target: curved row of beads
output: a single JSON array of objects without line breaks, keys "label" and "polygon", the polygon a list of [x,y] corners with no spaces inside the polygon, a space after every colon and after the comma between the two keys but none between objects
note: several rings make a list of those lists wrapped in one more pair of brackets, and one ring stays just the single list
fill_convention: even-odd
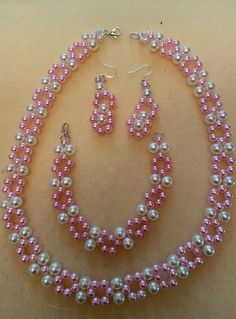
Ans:
[{"label": "curved row of beads", "polygon": [[[148,267],[139,272],[121,277],[116,275],[110,280],[105,279],[97,280],[91,279],[86,275],[81,275],[64,267],[58,262],[51,260],[50,255],[44,251],[37,238],[33,236],[31,228],[26,225],[27,221],[19,222],[9,236],[10,242],[16,245],[16,251],[19,256],[25,256],[20,259],[24,262],[29,262],[28,271],[31,276],[39,276],[44,287],[53,286],[56,293],[68,297],[73,296],[79,305],[87,300],[94,306],[109,304],[112,299],[116,304],[123,304],[125,300],[133,301],[146,298],[147,293],[156,294],[163,289],[169,287],[175,287],[180,279],[187,278],[192,271],[203,263],[203,256],[213,256],[215,252],[214,243],[221,242],[224,231],[223,223],[230,220],[230,213],[223,209],[218,199],[214,200],[209,195],[209,207],[205,208],[203,220],[200,225],[199,232],[194,235],[191,240],[178,247],[175,254],[169,256],[165,262]],[[219,95],[214,92],[214,83],[207,80],[207,70],[191,67],[183,71],[189,84],[194,86],[194,94],[197,98],[206,124],[211,126],[218,121],[226,123],[227,113],[221,109],[221,101]],[[219,192],[224,191],[228,192],[225,208],[231,206],[233,200],[228,198],[231,193],[227,190],[236,183],[231,174],[234,169],[234,158],[230,155],[236,147],[229,141],[212,144],[209,138],[211,144],[210,149],[214,163],[218,164],[219,172],[224,168],[226,176],[222,178],[221,174],[215,174],[215,165],[213,168],[215,177],[209,180]],[[182,69],[181,62],[187,56],[192,57],[188,46],[181,47],[178,41],[167,39],[163,40],[162,34],[149,31],[131,35],[132,37],[149,46],[152,53],[160,50],[160,54],[166,56]],[[22,207],[23,203],[22,198],[13,194],[8,194],[7,199],[1,200],[1,207],[6,210],[6,214],[13,215],[21,219],[25,214]],[[12,158],[13,164],[7,165],[7,171],[11,174],[16,171],[22,176],[27,175],[28,169],[24,162],[15,164]],[[32,104],[27,107],[29,114],[36,114],[42,118],[46,116],[47,112],[46,108]],[[91,38],[86,34],[82,37],[92,49],[97,48],[99,42],[97,38],[99,33],[102,39],[101,32],[95,32]],[[29,138],[23,133],[16,135],[19,144]],[[26,144],[32,146],[36,140],[30,137]],[[8,216],[4,216],[7,228],[12,229],[8,224]],[[67,55],[62,54],[63,59],[67,60]],[[225,164],[221,166],[221,158]],[[67,282],[71,283],[69,287]]]},{"label": "curved row of beads", "polygon": [[52,170],[56,176],[52,178],[50,184],[54,188],[53,199],[53,206],[59,210],[57,219],[59,223],[68,225],[68,230],[72,237],[77,240],[81,240],[85,241],[84,246],[87,251],[93,251],[97,246],[104,254],[115,255],[119,248],[132,249],[134,245],[134,238],[142,238],[145,233],[149,231],[149,222],[158,220],[159,215],[158,208],[162,206],[167,196],[164,188],[172,186],[172,178],[167,175],[171,172],[172,166],[171,158],[167,154],[170,148],[161,135],[157,135],[147,149],[154,155],[152,162],[152,172],[148,180],[152,185],[152,189],[144,195],[145,203],[137,205],[136,209],[137,217],[128,219],[124,226],[120,226],[115,228],[114,232],[102,229],[98,226],[91,226],[85,217],[81,215],[79,207],[75,202],[73,198],[72,183],[72,179],[68,176],[74,164],[70,157],[74,153],[75,149],[66,136],[61,139],[61,143],[55,147],[55,151],[58,156],[53,163]]}]

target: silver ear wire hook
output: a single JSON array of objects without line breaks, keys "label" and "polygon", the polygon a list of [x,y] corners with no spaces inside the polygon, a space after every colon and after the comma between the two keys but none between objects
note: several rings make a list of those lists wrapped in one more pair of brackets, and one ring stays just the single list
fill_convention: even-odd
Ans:
[{"label": "silver ear wire hook", "polygon": [[111,75],[104,73],[100,74],[103,76],[104,81],[106,81],[108,79],[112,79],[116,77],[117,75],[117,69],[115,67],[108,64],[103,63],[102,61],[101,64],[105,67],[112,69],[114,73],[115,74]]},{"label": "silver ear wire hook", "polygon": [[70,140],[71,138],[69,134],[69,124],[66,122],[65,122],[62,127],[62,134],[61,139],[65,138]]},{"label": "silver ear wire hook", "polygon": [[152,74],[153,70],[151,66],[147,64],[145,64],[143,65],[138,68],[137,69],[128,71],[128,74],[131,74],[136,72],[146,67],[150,69],[149,72],[145,73],[143,77],[144,77],[144,79]]}]

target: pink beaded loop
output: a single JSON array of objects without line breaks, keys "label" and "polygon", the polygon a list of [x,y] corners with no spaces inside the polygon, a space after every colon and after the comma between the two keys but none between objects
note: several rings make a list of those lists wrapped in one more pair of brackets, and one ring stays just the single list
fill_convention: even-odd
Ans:
[{"label": "pink beaded loop", "polygon": [[149,191],[150,192],[145,193],[145,201],[149,209],[156,208],[154,207],[159,207],[163,205],[165,200],[166,200],[167,196],[166,191],[165,193],[164,188],[162,185],[158,185],[154,187]]},{"label": "pink beaded loop", "polygon": [[72,293],[76,293],[79,289],[79,274],[76,272],[72,272],[68,269],[63,269],[61,272],[54,277],[54,289],[56,293],[62,295],[66,298],[67,298],[71,297]]},{"label": "pink beaded loop", "polygon": [[19,127],[23,132],[26,135],[38,135],[40,132],[40,128],[43,124],[43,121],[34,113],[29,113],[29,114],[22,117],[22,121]]},{"label": "pink beaded loop", "polygon": [[217,142],[218,143],[223,144],[231,140],[231,138],[230,125],[227,124],[221,121],[216,121],[214,124],[208,127],[209,136],[209,140],[213,142]]},{"label": "pink beaded loop", "polygon": [[70,73],[70,72],[66,64],[67,63],[53,63],[52,67],[49,69],[48,73],[51,80],[54,81],[61,83],[64,83],[67,78],[69,77]]},{"label": "pink beaded loop", "polygon": [[88,43],[85,41],[79,41],[75,42],[70,46],[68,50],[70,58],[75,60],[79,62],[84,62],[89,56],[89,52]]},{"label": "pink beaded loop", "polygon": [[211,163],[211,168],[212,172],[219,174],[222,177],[233,174],[235,172],[235,168],[234,166],[235,162],[235,158],[234,158],[223,152],[220,155],[216,155],[212,157]]},{"label": "pink beaded loop", "polygon": [[33,100],[36,107],[43,107],[48,108],[52,106],[53,101],[55,98],[55,96],[52,90],[47,86],[42,87],[44,88],[37,88],[34,95],[33,96]]},{"label": "pink beaded loop", "polygon": [[198,56],[192,55],[185,55],[181,60],[181,61],[179,64],[179,66],[181,70],[185,76],[189,76],[191,74],[197,73],[201,71],[202,67],[202,63],[199,59]]},{"label": "pink beaded loop", "polygon": [[224,228],[222,227],[220,222],[218,219],[214,219],[212,220],[208,218],[205,218],[202,223],[202,225],[200,229],[200,233],[207,243],[218,243],[222,241],[222,237],[225,232]]},{"label": "pink beaded loop", "polygon": [[23,142],[21,142],[17,145],[14,145],[11,149],[11,154],[10,152],[9,158],[11,161],[17,165],[22,165],[29,162],[31,158],[33,152],[31,148],[27,146],[28,145]]},{"label": "pink beaded loop", "polygon": [[219,212],[225,209],[227,209],[231,207],[232,205],[232,200],[233,196],[232,192],[228,191],[226,187],[222,185],[221,185],[216,188],[211,189],[210,193],[209,200],[210,205],[214,207]]},{"label": "pink beaded loop", "polygon": [[180,44],[179,40],[170,39],[169,37],[169,39],[165,39],[161,41],[159,46],[160,48],[160,53],[162,56],[166,56],[168,58],[173,58],[174,55],[178,52],[180,52]]},{"label": "pink beaded loop", "polygon": [[9,207],[7,211],[3,216],[3,221],[4,219],[6,229],[17,231],[19,231],[22,227],[26,225],[27,221],[27,218],[24,213],[23,209],[17,208],[19,209],[14,209],[11,207]]},{"label": "pink beaded loop", "polygon": [[67,189],[60,186],[53,194],[53,203],[54,207],[62,211],[67,211],[69,207],[69,206],[73,204],[73,198],[72,200],[73,194],[73,192],[72,191]]},{"label": "pink beaded loop", "polygon": [[8,178],[4,180],[4,186],[2,190],[5,194],[6,193],[8,198],[9,198],[13,195],[18,195],[22,193],[24,189],[24,187],[26,183],[25,179],[18,174],[17,173],[13,173]]},{"label": "pink beaded loop", "polygon": [[213,92],[209,92],[207,91],[202,98],[199,99],[199,103],[201,107],[201,111],[204,113],[215,113],[219,111],[219,109],[222,105],[222,103],[220,97],[217,93]]},{"label": "pink beaded loop", "polygon": [[174,268],[169,266],[167,263],[162,263],[164,264],[157,264],[153,265],[152,269],[153,271],[153,276],[155,280],[160,286],[162,288],[175,287],[177,284],[177,272]]},{"label": "pink beaded loop", "polygon": [[203,264],[202,253],[201,249],[197,247],[191,242],[188,242],[178,248],[177,253],[177,254],[180,258],[180,264],[184,266],[188,267],[189,270],[193,270],[196,269],[194,268]]},{"label": "pink beaded loop", "polygon": [[157,155],[152,159],[153,168],[152,172],[155,173],[159,174],[162,177],[169,174],[171,172],[172,168],[172,162],[170,157],[165,154],[164,154],[160,152],[156,154]]},{"label": "pink beaded loop", "polygon": [[62,154],[56,158],[53,163],[52,170],[56,175],[59,179],[60,179],[69,174],[71,171],[74,164],[72,160],[66,154]]},{"label": "pink beaded loop", "polygon": [[38,242],[37,238],[33,237],[29,237],[31,238],[26,239],[28,238],[21,239],[19,243],[19,246],[16,251],[21,261],[25,263],[30,263],[37,262],[37,258],[40,253],[41,253],[42,249],[41,245]]}]

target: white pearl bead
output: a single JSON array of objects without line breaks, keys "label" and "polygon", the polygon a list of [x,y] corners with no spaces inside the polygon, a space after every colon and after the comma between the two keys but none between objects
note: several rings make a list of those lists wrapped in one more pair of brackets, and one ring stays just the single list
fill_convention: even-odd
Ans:
[{"label": "white pearl bead", "polygon": [[35,110],[35,108],[34,104],[30,103],[26,105],[26,110],[30,112]]},{"label": "white pearl bead", "polygon": [[99,46],[98,42],[96,40],[92,39],[89,41],[89,47],[91,51],[95,51],[98,50]]},{"label": "white pearl bead", "polygon": [[89,33],[85,32],[83,32],[82,35],[82,39],[84,40],[88,40],[89,38]]},{"label": "white pearl bead", "polygon": [[152,174],[149,178],[149,182],[154,185],[155,185],[159,184],[161,179],[159,175],[157,174]]},{"label": "white pearl bead", "polygon": [[67,188],[71,187],[73,182],[72,183],[72,179],[71,178],[66,176],[67,177],[63,177],[61,181],[61,186]]},{"label": "white pearl bead", "polygon": [[49,77],[47,76],[43,77],[41,80],[41,84],[46,85],[48,85],[50,81]]},{"label": "white pearl bead", "polygon": [[159,217],[159,212],[155,209],[150,209],[147,214],[148,219],[151,221],[156,221]]},{"label": "white pearl bead", "polygon": [[143,92],[144,92],[144,96],[147,97],[151,96],[152,92],[150,88],[145,88]]},{"label": "white pearl bead", "polygon": [[142,111],[140,112],[140,116],[142,119],[146,119],[148,117],[148,113],[146,111]]},{"label": "white pearl bead", "polygon": [[67,53],[64,52],[60,54],[60,59],[65,62],[66,61],[68,60],[68,56]]},{"label": "white pearl bead", "polygon": [[158,149],[159,149],[159,145],[155,142],[153,142],[149,144],[148,149],[149,152],[154,154],[157,153]]},{"label": "white pearl bead", "polygon": [[211,153],[215,154],[219,154],[222,150],[222,146],[220,144],[214,143],[216,144],[212,144],[210,148]]},{"label": "white pearl bead", "polygon": [[210,183],[213,185],[220,185],[222,181],[222,179],[220,175],[212,175],[210,178]]},{"label": "white pearl bead", "polygon": [[39,254],[37,260],[37,262],[41,265],[45,265],[49,262],[50,258],[49,254],[45,252],[43,252]]},{"label": "white pearl bead", "polygon": [[97,226],[92,226],[90,229],[89,234],[91,238],[95,239],[99,237],[101,232],[101,229]]},{"label": "white pearl bead", "polygon": [[39,264],[35,263],[31,263],[33,264],[29,265],[28,269],[28,273],[32,276],[34,276],[38,275],[40,271],[40,267]]},{"label": "white pearl bead", "polygon": [[159,284],[155,281],[152,281],[148,283],[148,290],[151,294],[155,294],[159,293],[160,289],[160,288]]},{"label": "white pearl bead", "polygon": [[202,247],[204,244],[204,240],[202,236],[198,234],[197,234],[195,235],[194,235],[192,239],[192,243],[193,243],[195,247]]},{"label": "white pearl bead", "polygon": [[71,144],[67,144],[65,147],[65,153],[68,155],[73,155],[75,153],[75,149],[73,145]]},{"label": "white pearl bead", "polygon": [[124,227],[117,227],[114,232],[114,233],[116,237],[116,238],[121,239],[123,239],[125,236],[126,235],[126,231]]},{"label": "white pearl bead", "polygon": [[159,41],[160,40],[163,38],[163,34],[160,32],[156,32],[156,37]]},{"label": "white pearl bead", "polygon": [[14,232],[13,232],[8,235],[8,239],[11,244],[16,244],[20,241],[20,237],[18,233]]},{"label": "white pearl bead", "polygon": [[123,285],[122,278],[118,276],[116,276],[112,278],[111,281],[111,287],[115,290],[121,289]]},{"label": "white pearl bead", "polygon": [[183,279],[187,278],[189,275],[189,271],[187,267],[183,266],[179,266],[177,270],[177,273],[180,278]]},{"label": "white pearl bead", "polygon": [[67,214],[63,212],[61,213],[59,213],[57,217],[57,221],[61,224],[64,224],[68,222],[69,221],[69,217],[68,214]]},{"label": "white pearl bead", "polygon": [[73,71],[77,70],[78,66],[77,62],[74,60],[72,59],[68,61],[68,68]]},{"label": "white pearl bead", "polygon": [[78,205],[74,204],[70,206],[68,210],[68,214],[73,217],[79,214],[79,210],[80,212]]},{"label": "white pearl bead", "polygon": [[61,87],[62,88],[60,83],[55,81],[51,83],[51,88],[53,92],[58,93],[61,91]]},{"label": "white pearl bead", "polygon": [[206,89],[209,91],[210,91],[214,90],[215,86],[214,82],[210,81],[207,81],[205,84]]},{"label": "white pearl bead", "polygon": [[28,238],[30,237],[32,233],[32,229],[28,226],[25,226],[21,228],[19,232],[19,235],[23,238]]},{"label": "white pearl bead", "polygon": [[199,73],[201,77],[206,78],[208,75],[208,71],[206,69],[202,69]]},{"label": "white pearl bead", "polygon": [[194,90],[194,95],[197,97],[202,97],[203,96],[205,92],[205,88],[202,86],[197,86]]},{"label": "white pearl bead", "polygon": [[[102,82],[98,82],[97,84],[96,82],[96,89],[100,91],[104,88],[104,84]],[[107,105],[108,104],[102,103],[103,104]]]},{"label": "white pearl bead", "polygon": [[205,216],[208,218],[214,218],[216,216],[216,212],[214,208],[210,207],[207,207],[205,210]]},{"label": "white pearl bead", "polygon": [[189,75],[189,76],[187,80],[187,83],[191,86],[193,86],[197,84],[198,80],[198,78],[196,74],[193,74]]},{"label": "white pearl bead", "polygon": [[162,142],[159,147],[160,151],[161,152],[165,153],[169,152],[170,148],[169,144],[166,142]]},{"label": "white pearl bead", "polygon": [[107,113],[108,108],[108,104],[106,103],[101,103],[99,107],[99,109],[100,111],[105,113],[106,111]]},{"label": "white pearl bead", "polygon": [[18,132],[15,134],[15,140],[18,141],[23,141],[24,139],[24,135],[22,133]]},{"label": "white pearl bead", "polygon": [[207,244],[203,246],[202,249],[203,253],[207,256],[213,256],[215,254],[215,250],[213,246],[209,244]]},{"label": "white pearl bead", "polygon": [[231,153],[234,152],[235,148],[235,145],[232,143],[225,143],[223,147],[224,149],[227,153]]},{"label": "white pearl bead", "polygon": [[153,278],[153,272],[151,267],[145,267],[142,272],[144,278],[149,281],[150,280]]},{"label": "white pearl bead", "polygon": [[123,292],[115,292],[113,296],[113,300],[115,304],[119,305],[123,304],[125,300],[125,296]]},{"label": "white pearl bead", "polygon": [[63,147],[60,145],[56,145],[54,148],[54,150],[56,154],[60,154],[63,153]]},{"label": "white pearl bead", "polygon": [[122,242],[123,247],[128,250],[133,248],[134,244],[133,240],[131,239],[133,238],[125,237]]},{"label": "white pearl bead", "polygon": [[0,208],[5,209],[9,206],[9,204],[8,200],[4,199],[5,200],[1,200],[0,203]]},{"label": "white pearl bead", "polygon": [[62,267],[60,263],[58,262],[52,262],[50,265],[49,269],[49,273],[54,276],[58,275],[61,271],[62,269]]},{"label": "white pearl bead", "polygon": [[182,50],[184,54],[186,54],[190,53],[190,49],[189,45],[184,45]]},{"label": "white pearl bead", "polygon": [[29,146],[33,146],[37,144],[37,138],[33,136],[27,136],[25,139],[26,144],[31,145]]},{"label": "white pearl bead", "polygon": [[150,52],[156,52],[158,49],[158,41],[156,40],[152,40],[149,45],[149,48]]},{"label": "white pearl bead", "polygon": [[17,171],[19,175],[24,176],[28,175],[29,171],[29,168],[28,167],[24,165],[21,165],[17,167]]},{"label": "white pearl bead", "polygon": [[223,212],[219,212],[218,215],[219,220],[223,222],[227,222],[230,221],[231,217],[230,213],[226,211],[221,211]]},{"label": "white pearl bead", "polygon": [[107,119],[106,115],[102,114],[99,114],[97,118],[98,123],[101,124],[105,124],[107,120]]},{"label": "white pearl bead", "polygon": [[137,214],[142,216],[146,215],[148,210],[146,205],[142,204],[140,204],[136,206],[136,212]]},{"label": "white pearl bead", "polygon": [[84,246],[87,251],[93,251],[96,247],[96,243],[94,239],[90,238],[86,240]]},{"label": "white pearl bead", "polygon": [[46,118],[48,114],[47,110],[45,108],[41,107],[40,106],[37,110],[37,115],[41,118]]},{"label": "white pearl bead", "polygon": [[235,178],[232,176],[226,176],[223,181],[224,185],[227,187],[231,187],[235,186]]},{"label": "white pearl bead", "polygon": [[217,114],[217,118],[222,121],[226,120],[228,115],[227,114],[224,110],[220,110]]},{"label": "white pearl bead", "polygon": [[15,171],[15,165],[13,164],[7,164],[5,168],[6,172],[11,173]]},{"label": "white pearl bead", "polygon": [[163,186],[166,187],[171,187],[173,183],[173,181],[171,177],[169,176],[165,176],[161,179],[163,180],[161,181]]},{"label": "white pearl bead", "polygon": [[75,299],[78,304],[84,304],[82,303],[86,302],[87,298],[87,296],[85,292],[80,290],[80,291],[77,292],[75,296]]},{"label": "white pearl bead", "polygon": [[42,286],[46,287],[46,288],[51,286],[53,282],[53,279],[51,275],[44,275],[43,277],[42,275],[41,282]]},{"label": "white pearl bead", "polygon": [[168,264],[172,267],[178,267],[180,263],[179,257],[176,255],[170,255],[167,259]]},{"label": "white pearl bead", "polygon": [[13,196],[10,201],[11,205],[15,208],[19,208],[18,207],[22,206],[23,202],[21,197],[19,196]]},{"label": "white pearl bead", "polygon": [[144,123],[142,119],[136,119],[134,122],[134,126],[136,130],[142,130],[144,126]]},{"label": "white pearl bead", "polygon": [[180,52],[176,52],[178,53],[174,53],[176,54],[174,55],[172,60],[174,64],[179,64],[179,62],[180,62],[182,58],[182,54]]},{"label": "white pearl bead", "polygon": [[210,125],[215,123],[216,122],[216,118],[215,114],[211,113],[210,113],[206,115],[205,118],[205,122],[206,124],[210,124]]},{"label": "white pearl bead", "polygon": [[90,278],[87,276],[81,276],[80,278],[79,285],[81,289],[86,290],[89,288],[90,282]]},{"label": "white pearl bead", "polygon": [[58,188],[60,185],[60,180],[56,178],[52,178],[50,181],[50,186],[54,188]]}]

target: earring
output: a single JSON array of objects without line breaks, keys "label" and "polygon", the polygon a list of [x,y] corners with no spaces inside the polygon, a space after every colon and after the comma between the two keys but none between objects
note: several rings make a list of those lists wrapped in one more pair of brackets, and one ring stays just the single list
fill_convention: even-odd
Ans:
[{"label": "earring", "polygon": [[93,105],[94,105],[94,109],[90,118],[90,120],[92,127],[98,134],[102,135],[106,133],[111,133],[113,129],[114,119],[114,112],[113,110],[116,106],[116,100],[115,96],[107,91],[104,84],[108,79],[112,79],[117,76],[117,72],[115,68],[109,65],[103,63],[104,66],[113,69],[115,75],[101,74],[97,75],[95,79],[96,87],[96,91],[94,100]]},{"label": "earring", "polygon": [[[150,87],[151,87],[146,78],[148,76],[152,74],[152,67],[146,64],[134,70],[127,72],[130,74],[142,69],[145,67],[151,68],[149,72],[145,74],[143,79],[141,82],[141,86],[143,90],[143,97],[141,97],[135,107],[135,111],[127,121],[127,125],[129,134],[134,135],[137,139],[141,139],[144,135],[148,135],[150,131],[152,124],[152,119],[157,117],[159,105],[156,103],[152,97],[152,93]],[[146,107],[150,108],[150,111],[145,111]]]}]

